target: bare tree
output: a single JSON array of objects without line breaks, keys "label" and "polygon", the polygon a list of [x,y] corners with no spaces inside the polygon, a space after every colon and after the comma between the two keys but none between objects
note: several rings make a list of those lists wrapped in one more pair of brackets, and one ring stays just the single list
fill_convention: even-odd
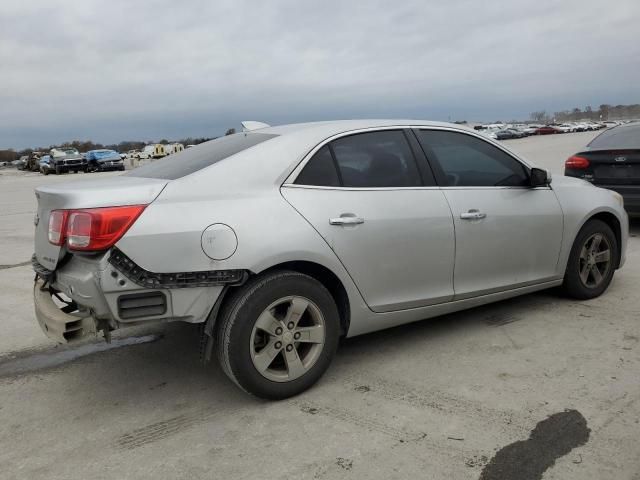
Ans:
[{"label": "bare tree", "polygon": [[594,115],[593,116],[593,111],[591,106],[586,106],[585,109],[585,114],[589,120],[592,120]]},{"label": "bare tree", "polygon": [[547,117],[547,115],[546,111],[542,110],[543,111],[537,111],[533,112],[530,114],[530,118],[534,121],[539,123],[545,121]]}]

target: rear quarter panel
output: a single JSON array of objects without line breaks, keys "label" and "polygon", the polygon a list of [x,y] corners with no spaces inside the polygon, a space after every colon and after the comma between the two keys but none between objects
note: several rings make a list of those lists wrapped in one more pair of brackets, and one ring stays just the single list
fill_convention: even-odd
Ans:
[{"label": "rear quarter panel", "polygon": [[[351,320],[365,316],[370,312],[354,283],[333,252],[315,230],[284,199],[277,188],[265,188],[226,194],[216,193],[215,187],[202,190],[189,181],[189,189],[183,182],[171,182],[156,201],[150,205],[117,245],[126,254],[140,266],[150,271],[166,273],[177,272],[235,269],[246,269],[256,274],[282,263],[292,261],[308,261],[324,266],[339,278],[346,290],[350,300]],[[223,260],[215,260],[205,255],[201,244],[203,231],[209,226],[216,223],[224,223],[234,230],[238,243],[237,248],[231,257]]]}]

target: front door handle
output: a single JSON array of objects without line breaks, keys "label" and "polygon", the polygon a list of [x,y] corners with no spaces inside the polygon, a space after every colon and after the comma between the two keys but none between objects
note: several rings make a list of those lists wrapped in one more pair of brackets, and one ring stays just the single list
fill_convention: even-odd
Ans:
[{"label": "front door handle", "polygon": [[460,218],[464,220],[475,220],[482,219],[486,218],[486,214],[481,212],[476,209],[471,209],[467,212],[463,213],[460,214]]},{"label": "front door handle", "polygon": [[359,217],[353,214],[343,214],[339,217],[329,219],[330,225],[338,225],[336,226],[345,225],[355,225],[364,223],[364,218]]}]

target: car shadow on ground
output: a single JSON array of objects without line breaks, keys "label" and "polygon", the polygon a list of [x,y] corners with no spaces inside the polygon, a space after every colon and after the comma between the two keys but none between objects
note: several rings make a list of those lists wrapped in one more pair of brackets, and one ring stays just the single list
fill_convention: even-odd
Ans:
[{"label": "car shadow on ground", "polygon": [[[105,413],[112,409],[135,408],[142,404],[187,403],[191,406],[204,405],[254,404],[262,402],[241,392],[222,372],[214,355],[209,365],[203,365],[200,359],[199,330],[197,325],[175,323],[163,326],[156,334],[156,340],[93,353],[54,367],[19,373],[15,377],[23,377],[35,373],[37,377],[47,374],[65,373],[64,390],[73,393],[75,400],[82,401],[77,397],[86,395],[86,402],[101,402],[100,410]],[[470,331],[497,327],[526,319],[530,310],[564,301],[552,290],[503,301],[464,311],[343,340],[331,369],[330,382],[340,382],[356,370],[367,371],[369,362],[372,369],[379,360],[379,352],[384,351],[388,361],[393,361],[394,356],[402,357],[414,349],[454,341],[458,335],[468,335]]]}]

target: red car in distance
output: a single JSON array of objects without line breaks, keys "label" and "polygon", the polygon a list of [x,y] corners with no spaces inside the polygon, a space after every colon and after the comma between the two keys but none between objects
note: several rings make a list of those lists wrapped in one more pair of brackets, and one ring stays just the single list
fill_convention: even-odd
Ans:
[{"label": "red car in distance", "polygon": [[539,128],[534,131],[535,136],[536,135],[544,135],[549,134],[564,133],[560,129],[556,127],[551,125],[547,125]]}]

